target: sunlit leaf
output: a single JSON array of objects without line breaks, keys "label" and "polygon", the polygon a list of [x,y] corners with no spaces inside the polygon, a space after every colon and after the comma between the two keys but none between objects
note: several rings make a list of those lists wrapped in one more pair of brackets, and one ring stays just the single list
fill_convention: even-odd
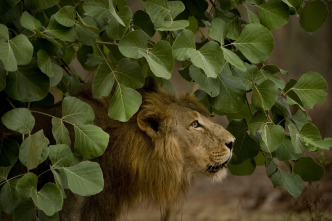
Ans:
[{"label": "sunlit leaf", "polygon": [[20,17],[20,22],[23,27],[32,31],[36,30],[40,30],[42,26],[40,21],[27,12],[25,10],[22,14],[21,19]]},{"label": "sunlit leaf", "polygon": [[222,19],[218,18],[214,18],[212,21],[210,26],[208,30],[208,33],[211,38],[217,41],[221,44],[223,45],[224,44],[224,40],[226,33],[226,24]]},{"label": "sunlit leaf", "polygon": [[226,48],[222,47],[223,54],[226,61],[235,67],[241,70],[242,71],[246,71],[247,67],[245,66],[243,61],[232,51]]},{"label": "sunlit leaf", "polygon": [[271,153],[277,149],[284,138],[284,128],[279,125],[271,125],[265,124],[261,130],[262,132],[262,136],[260,144],[262,149],[267,152],[269,152]]}]

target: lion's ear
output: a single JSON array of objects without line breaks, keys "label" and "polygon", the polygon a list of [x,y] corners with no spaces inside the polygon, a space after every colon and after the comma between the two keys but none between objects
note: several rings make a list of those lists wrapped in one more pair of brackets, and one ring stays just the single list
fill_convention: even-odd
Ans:
[{"label": "lion's ear", "polygon": [[159,129],[160,121],[161,121],[160,116],[158,113],[151,111],[147,110],[143,110],[139,112],[137,118],[137,123],[140,129],[153,139],[157,137]]}]

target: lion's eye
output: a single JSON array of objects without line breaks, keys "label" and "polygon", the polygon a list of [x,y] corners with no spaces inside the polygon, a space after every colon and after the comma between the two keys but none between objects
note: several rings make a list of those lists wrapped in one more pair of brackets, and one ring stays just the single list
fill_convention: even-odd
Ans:
[{"label": "lion's eye", "polygon": [[193,121],[195,122],[192,122],[191,126],[195,128],[197,128],[201,126],[198,121]]}]

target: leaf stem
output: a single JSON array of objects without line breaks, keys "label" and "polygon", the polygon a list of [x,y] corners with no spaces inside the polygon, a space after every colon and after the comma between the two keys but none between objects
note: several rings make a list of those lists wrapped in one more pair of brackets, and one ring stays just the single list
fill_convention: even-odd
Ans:
[{"label": "leaf stem", "polygon": [[118,43],[114,42],[107,42],[98,40],[97,39],[96,44],[100,44],[111,45],[120,45]]},{"label": "leaf stem", "polygon": [[110,64],[109,63],[109,62],[102,51],[99,47],[100,46],[96,45],[98,49],[105,61],[107,65],[110,69],[114,77],[114,78],[118,85],[120,84],[114,73],[114,72]]},{"label": "leaf stem", "polygon": [[25,175],[25,173],[23,174],[21,174],[10,178],[5,180],[4,181],[0,183],[0,187],[1,186],[10,181],[11,180],[18,178]]}]

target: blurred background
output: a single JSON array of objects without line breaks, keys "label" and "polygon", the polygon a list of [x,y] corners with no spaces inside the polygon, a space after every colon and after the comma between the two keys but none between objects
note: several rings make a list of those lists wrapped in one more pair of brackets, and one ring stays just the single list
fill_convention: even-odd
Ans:
[{"label": "blurred background", "polygon": [[[325,165],[325,174],[323,180],[311,184],[305,183],[304,193],[296,200],[284,190],[279,188],[274,188],[271,182],[265,173],[265,167],[257,167],[255,172],[251,176],[241,177],[229,175],[226,180],[221,183],[213,183],[206,177],[200,177],[190,189],[188,195],[178,203],[178,207],[172,211],[170,220],[193,221],[266,221],[291,220],[332,221],[332,151],[316,153],[316,160]],[[323,105],[315,105],[314,110],[309,110],[310,116],[320,130],[322,137],[332,137],[332,15],[332,3],[328,2],[330,14],[325,23],[319,30],[313,33],[308,33],[302,30],[297,17],[292,15],[289,23],[280,29],[273,31],[275,46],[272,56],[266,63],[276,65],[290,73],[286,76],[280,76],[287,81],[292,78],[297,79],[302,75],[311,71],[318,72],[327,80],[329,87],[327,91],[328,95]],[[152,205],[141,206],[129,211],[122,217],[121,221],[149,221],[160,219],[160,210]],[[171,80],[177,93],[191,92],[195,89],[193,85],[185,81],[175,72]],[[126,0],[131,9],[136,10],[144,8],[143,1]],[[228,122],[221,117],[220,122],[226,128]]]}]

